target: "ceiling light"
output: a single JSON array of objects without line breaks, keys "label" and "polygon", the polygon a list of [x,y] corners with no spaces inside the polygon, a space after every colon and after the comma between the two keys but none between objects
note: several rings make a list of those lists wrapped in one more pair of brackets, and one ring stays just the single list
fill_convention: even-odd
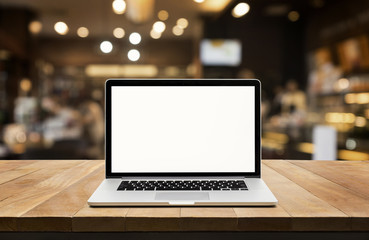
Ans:
[{"label": "ceiling light", "polygon": [[246,3],[241,3],[237,4],[233,9],[232,12],[232,16],[236,18],[239,18],[243,16],[249,12],[250,8],[250,6]]},{"label": "ceiling light", "polygon": [[177,20],[177,25],[182,28],[184,29],[188,27],[188,20],[184,18],[181,18]]},{"label": "ceiling light", "polygon": [[161,37],[161,33],[158,32],[153,29],[150,31],[150,36],[154,39],[159,39]]},{"label": "ceiling light", "polygon": [[139,33],[135,32],[133,33],[131,33],[129,37],[129,39],[130,43],[136,45],[140,43],[141,41],[141,35]]},{"label": "ceiling light", "polygon": [[228,6],[232,3],[230,2],[236,2],[233,0],[205,0],[201,5],[201,11],[208,13],[219,13],[226,10],[227,6]]},{"label": "ceiling light", "polygon": [[288,18],[289,20],[293,22],[296,22],[299,18],[300,16],[298,12],[296,11],[291,11],[290,13],[289,11]]},{"label": "ceiling light", "polygon": [[31,21],[28,26],[29,31],[33,34],[37,34],[41,32],[42,28],[42,23],[40,21],[34,20],[36,21]]},{"label": "ceiling light", "polygon": [[158,17],[159,19],[163,21],[167,20],[169,16],[168,12],[165,10],[161,10],[160,12],[159,10]]},{"label": "ceiling light", "polygon": [[78,36],[82,38],[84,38],[88,36],[89,34],[89,30],[85,27],[80,27],[79,29],[78,27],[77,34]]},{"label": "ceiling light", "polygon": [[176,25],[176,26],[173,27],[172,31],[174,35],[178,36],[182,35],[184,31],[183,28],[180,27]]},{"label": "ceiling light", "polygon": [[113,30],[113,34],[116,38],[120,38],[119,39],[124,37],[125,36],[125,32],[123,28],[116,28]]},{"label": "ceiling light", "polygon": [[123,14],[125,12],[126,8],[126,4],[124,0],[114,0],[112,4],[112,6],[114,13],[119,14]]},{"label": "ceiling light", "polygon": [[194,0],[194,2],[199,3],[203,3],[205,1],[203,0]]},{"label": "ceiling light", "polygon": [[112,51],[113,47],[112,43],[109,41],[103,41],[100,45],[100,50],[104,53],[110,53]]},{"label": "ceiling light", "polygon": [[140,56],[140,52],[138,50],[134,49],[133,49],[129,51],[128,54],[128,59],[131,61],[135,61],[139,60]]},{"label": "ceiling light", "polygon": [[58,22],[54,25],[54,29],[58,34],[63,35],[68,34],[66,33],[70,30],[69,29],[66,23],[62,22]]},{"label": "ceiling light", "polygon": [[159,33],[165,32],[164,31],[166,27],[167,26],[163,23],[165,22],[159,21],[158,21],[154,23],[153,26],[154,31],[158,32]]}]

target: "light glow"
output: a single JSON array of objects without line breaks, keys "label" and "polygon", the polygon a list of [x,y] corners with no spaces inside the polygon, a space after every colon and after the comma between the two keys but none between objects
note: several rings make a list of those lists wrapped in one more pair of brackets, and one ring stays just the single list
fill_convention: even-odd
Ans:
[{"label": "light glow", "polygon": [[159,39],[161,37],[161,33],[157,32],[153,29],[150,31],[150,36],[154,39]]},{"label": "light glow", "polygon": [[289,20],[293,22],[295,22],[299,19],[300,15],[297,11],[291,11],[290,13],[289,11],[288,18]]},{"label": "light glow", "polygon": [[169,13],[165,10],[161,10],[160,12],[159,10],[158,17],[161,21],[164,21],[168,19],[169,15]]},{"label": "light glow", "polygon": [[130,43],[136,45],[140,43],[141,41],[141,35],[139,33],[135,32],[134,32],[130,34],[129,39]]},{"label": "light glow", "polygon": [[39,21],[34,20],[36,21],[31,21],[28,26],[29,31],[33,34],[37,34],[41,32],[42,28],[42,23]]},{"label": "light glow", "polygon": [[118,38],[119,39],[123,38],[125,36],[125,32],[123,28],[118,28],[120,27],[116,28],[113,30],[113,33],[114,37]]},{"label": "light glow", "polygon": [[365,127],[367,122],[366,118],[361,116],[357,116],[355,120],[355,126],[360,127]]},{"label": "light glow", "polygon": [[367,92],[363,92],[365,93],[352,93],[346,94],[344,99],[347,104],[368,104],[369,102],[369,93]]},{"label": "light glow", "polygon": [[58,34],[63,35],[67,34],[69,30],[69,29],[66,23],[59,21],[61,22],[58,22],[54,25],[54,29]]},{"label": "light glow", "polygon": [[174,26],[172,30],[173,34],[177,36],[181,36],[184,32],[183,28],[182,28],[177,25],[175,26]]},{"label": "light glow", "polygon": [[188,20],[185,18],[181,18],[177,20],[177,25],[183,29],[187,28],[189,23],[188,24]]},{"label": "light glow", "polygon": [[139,60],[140,56],[140,52],[139,51],[135,49],[131,49],[128,53],[128,58],[130,61],[134,61],[134,62],[138,60]]},{"label": "light glow", "polygon": [[31,90],[32,86],[32,82],[29,80],[31,79],[25,78],[21,80],[20,85],[21,90],[23,90],[25,92],[29,92]]},{"label": "light glow", "polygon": [[100,50],[104,53],[110,53],[112,51],[113,47],[112,43],[109,41],[103,41],[100,45]]},{"label": "light glow", "polygon": [[112,4],[112,6],[114,13],[118,14],[119,15],[124,13],[126,9],[126,4],[124,0],[114,0]]},{"label": "light glow", "polygon": [[243,3],[243,2],[238,4],[233,8],[232,12],[232,16],[236,18],[240,18],[241,17],[248,13],[250,9],[250,7],[247,3]]},{"label": "light glow", "polygon": [[355,115],[352,113],[345,113],[333,112],[329,112],[325,114],[325,120],[330,123],[354,123],[355,121]]},{"label": "light glow", "polygon": [[154,23],[153,26],[154,31],[158,32],[159,33],[160,33],[164,32],[166,27],[165,23],[161,21],[158,21]]},{"label": "light glow", "polygon": [[85,27],[80,27],[79,29],[78,27],[77,34],[78,36],[82,38],[86,38],[89,34],[89,30]]},{"label": "light glow", "polygon": [[338,80],[338,87],[342,90],[347,89],[349,86],[349,80],[345,78],[342,78]]}]

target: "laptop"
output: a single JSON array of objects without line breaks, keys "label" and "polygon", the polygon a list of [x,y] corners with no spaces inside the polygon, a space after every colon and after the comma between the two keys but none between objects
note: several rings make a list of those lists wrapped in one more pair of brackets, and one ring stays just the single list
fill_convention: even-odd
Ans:
[{"label": "laptop", "polygon": [[274,206],[278,201],[261,178],[260,93],[261,86],[259,80],[240,80],[224,79],[220,80],[150,79],[141,80],[110,79],[105,82],[106,152],[106,177],[87,202],[91,206],[256,206]]}]

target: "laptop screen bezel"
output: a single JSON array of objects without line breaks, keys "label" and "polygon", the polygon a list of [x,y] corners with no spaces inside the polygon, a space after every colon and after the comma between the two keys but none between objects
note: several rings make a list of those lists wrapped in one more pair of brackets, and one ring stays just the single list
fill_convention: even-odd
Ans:
[{"label": "laptop screen bezel", "polygon": [[[261,173],[261,130],[260,113],[261,91],[261,85],[259,80],[253,79],[151,79],[108,79],[105,83],[105,156],[106,178],[137,177],[155,177],[163,176],[161,177],[198,176],[235,176],[256,177],[260,177]],[[255,87],[255,157],[254,161],[255,171],[251,172],[180,172],[170,173],[166,172],[144,173],[120,173],[112,172],[112,157],[111,136],[112,138],[111,129],[112,125],[111,110],[112,105],[111,102],[111,91],[113,86],[184,86],[251,86]]]}]

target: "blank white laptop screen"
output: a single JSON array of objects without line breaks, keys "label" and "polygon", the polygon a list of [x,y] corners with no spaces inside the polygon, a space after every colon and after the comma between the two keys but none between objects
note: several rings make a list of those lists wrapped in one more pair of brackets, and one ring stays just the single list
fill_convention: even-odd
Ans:
[{"label": "blank white laptop screen", "polygon": [[251,86],[141,86],[113,86],[111,90],[111,141],[112,173],[168,173],[219,172],[225,173],[240,172],[255,172],[255,87]]}]

